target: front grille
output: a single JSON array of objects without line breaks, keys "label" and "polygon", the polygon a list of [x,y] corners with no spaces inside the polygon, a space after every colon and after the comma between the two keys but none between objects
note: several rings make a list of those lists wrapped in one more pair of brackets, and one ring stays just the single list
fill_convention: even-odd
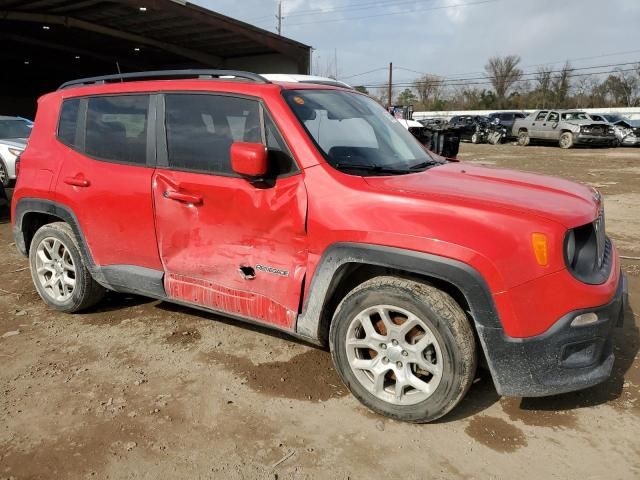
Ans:
[{"label": "front grille", "polygon": [[590,125],[586,126],[582,126],[582,132],[587,134],[596,135],[606,135],[608,130],[608,127],[599,125]]},{"label": "front grille", "polygon": [[598,217],[593,223],[593,226],[596,237],[597,259],[597,266],[599,269],[602,268],[604,261],[606,246],[605,217],[604,210],[601,206]]}]

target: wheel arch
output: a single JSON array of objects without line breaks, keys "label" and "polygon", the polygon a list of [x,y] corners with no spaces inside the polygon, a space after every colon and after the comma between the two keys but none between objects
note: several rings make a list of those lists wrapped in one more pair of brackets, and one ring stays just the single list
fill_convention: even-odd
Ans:
[{"label": "wheel arch", "polygon": [[45,224],[61,221],[69,224],[78,241],[79,247],[85,263],[89,266],[90,270],[94,267],[94,261],[76,216],[70,208],[62,204],[50,200],[29,198],[23,198],[18,201],[15,211],[14,236],[19,251],[24,255],[28,255],[31,241],[36,231]]},{"label": "wheel arch", "polygon": [[479,272],[469,265],[459,261],[425,253],[375,245],[348,243],[333,244],[326,250],[316,268],[304,306],[296,324],[296,332],[323,345],[327,345],[328,335],[334,311],[344,296],[358,285],[375,276],[382,275],[393,275],[428,282],[441,289],[453,297],[470,316],[473,329],[479,325],[495,328],[502,328],[489,288]]}]

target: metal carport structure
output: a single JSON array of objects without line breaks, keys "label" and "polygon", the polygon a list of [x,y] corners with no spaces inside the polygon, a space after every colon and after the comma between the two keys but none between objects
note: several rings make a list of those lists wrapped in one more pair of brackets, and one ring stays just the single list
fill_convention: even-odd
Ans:
[{"label": "metal carport structure", "polygon": [[311,47],[181,0],[0,0],[0,114],[33,115],[36,98],[67,80],[89,76],[146,70],[186,68],[224,68],[266,73],[309,73]]}]

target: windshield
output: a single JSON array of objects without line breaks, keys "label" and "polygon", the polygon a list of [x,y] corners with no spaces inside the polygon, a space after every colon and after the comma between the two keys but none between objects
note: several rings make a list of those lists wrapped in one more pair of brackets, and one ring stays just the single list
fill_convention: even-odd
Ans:
[{"label": "windshield", "polygon": [[282,92],[288,104],[329,163],[334,167],[341,170],[355,170],[393,174],[409,173],[442,163],[433,159],[408,130],[375,101],[366,96],[339,90],[291,90]]},{"label": "windshield", "polygon": [[583,112],[569,112],[567,113],[562,113],[561,118],[564,120],[589,120],[588,116]]},{"label": "windshield", "polygon": [[24,138],[28,138],[31,132],[31,128],[28,122],[20,119],[14,119],[4,120],[0,119],[0,139]]},{"label": "windshield", "polygon": [[611,123],[615,123],[620,121],[624,121],[625,120],[622,116],[618,115],[608,114],[610,115],[603,115],[603,116],[606,120],[607,121]]}]

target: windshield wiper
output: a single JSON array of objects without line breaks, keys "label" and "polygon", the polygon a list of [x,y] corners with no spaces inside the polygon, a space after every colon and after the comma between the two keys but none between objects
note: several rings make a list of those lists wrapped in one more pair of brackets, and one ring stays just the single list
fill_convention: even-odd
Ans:
[{"label": "windshield wiper", "polygon": [[341,170],[361,170],[379,173],[404,174],[411,173],[411,170],[404,168],[397,168],[387,167],[379,165],[363,164],[352,164],[338,163],[334,165],[334,167]]},{"label": "windshield wiper", "polygon": [[425,169],[428,167],[442,164],[442,162],[432,159],[433,160],[424,161],[416,164],[409,167],[409,170],[413,171]]}]

